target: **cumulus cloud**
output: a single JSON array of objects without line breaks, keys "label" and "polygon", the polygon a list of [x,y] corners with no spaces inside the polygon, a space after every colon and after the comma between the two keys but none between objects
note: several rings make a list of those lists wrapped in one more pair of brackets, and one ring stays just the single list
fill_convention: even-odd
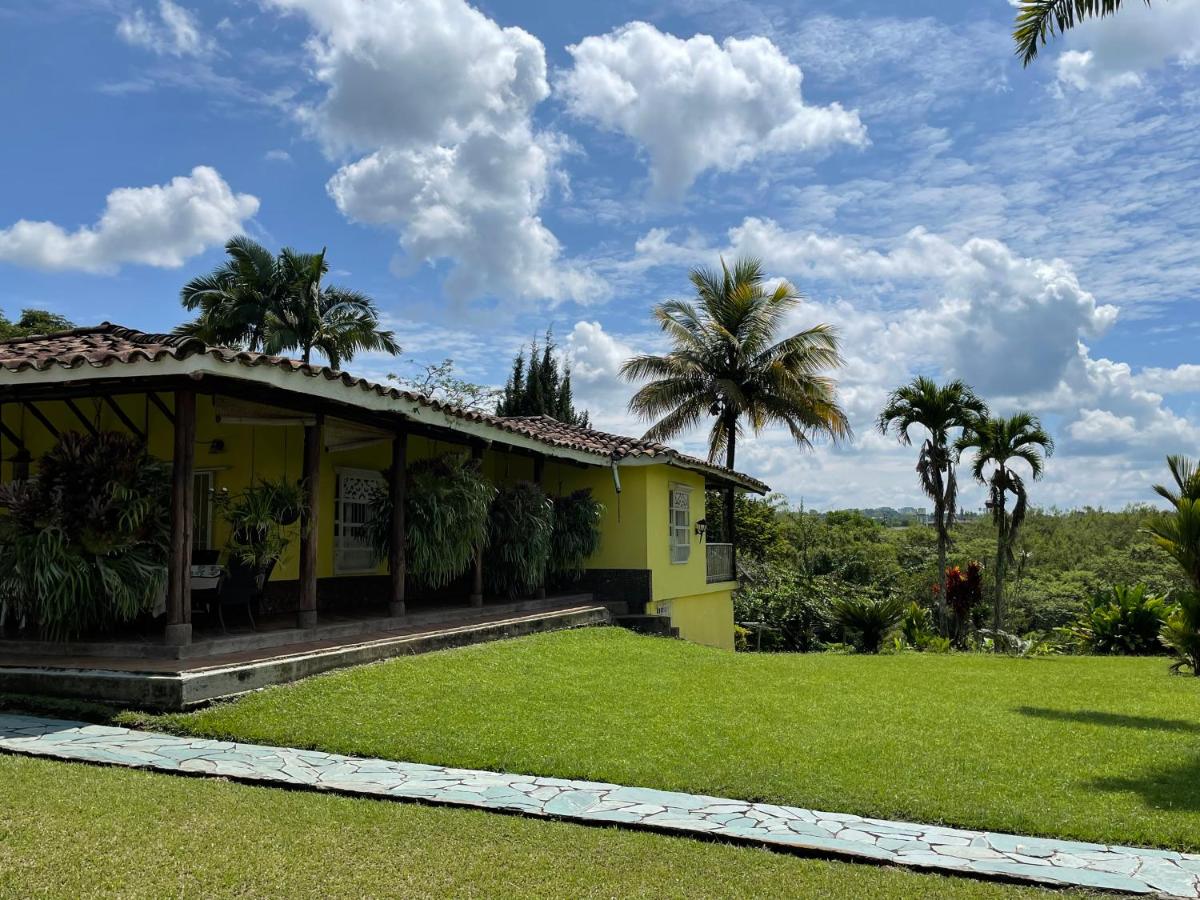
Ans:
[{"label": "cumulus cloud", "polygon": [[1142,3],[1128,3],[1111,19],[1085,21],[1065,36],[1066,48],[1056,59],[1056,76],[1061,86],[1076,90],[1095,90],[1105,93],[1142,84],[1146,73],[1171,64],[1191,66],[1200,61],[1200,0],[1173,0],[1148,8]]},{"label": "cumulus cloud", "polygon": [[840,331],[846,363],[838,375],[841,398],[857,433],[853,447],[798,454],[783,434],[770,434],[742,445],[742,465],[796,499],[802,494],[824,506],[838,506],[840,497],[852,497],[854,503],[906,504],[914,501],[910,454],[873,432],[873,421],[890,389],[917,373],[965,379],[986,395],[1000,414],[1027,407],[1043,417],[1060,441],[1050,483],[1040,486],[1037,502],[1067,505],[1151,499],[1148,490],[1164,455],[1200,443],[1200,426],[1170,408],[1163,394],[1200,390],[1200,365],[1135,371],[1126,363],[1093,356],[1085,340],[1103,335],[1116,321],[1117,309],[1096,300],[1065,261],[1022,257],[1001,241],[977,238],[957,242],[919,228],[895,240],[870,242],[845,236],[790,231],[767,219],[748,218],[730,231],[725,246],[703,245],[693,237],[674,242],[669,232],[651,231],[638,244],[641,256],[630,264],[638,269],[712,262],[718,253],[761,255],[770,271],[806,287],[810,297],[787,324],[792,329],[826,321]]},{"label": "cumulus cloud", "polygon": [[196,166],[188,176],[177,176],[165,184],[131,188],[118,188],[109,193],[104,210],[96,224],[69,231],[54,222],[21,220],[0,231],[0,261],[22,266],[51,270],[76,270],[98,273],[113,273],[126,262],[165,268],[177,268],[188,258],[222,242],[243,229],[245,221],[256,214],[260,201],[250,194],[235,193],[216,170],[208,166]]},{"label": "cumulus cloud", "polygon": [[566,139],[534,128],[532,111],[549,94],[544,49],[537,39],[520,28],[501,26],[461,0],[372,0],[351,4],[330,0],[270,0],[276,7],[304,14],[315,32],[308,46],[323,98],[300,111],[301,120],[330,154],[364,154],[340,168],[328,183],[329,194],[350,219],[397,229],[405,259],[400,267],[448,258],[457,264],[445,287],[456,299],[501,295],[537,299],[590,299],[603,291],[596,275],[563,259],[561,244],[538,216]]},{"label": "cumulus cloud", "polygon": [[196,17],[191,11],[168,0],[159,0],[156,14],[137,7],[129,14],[121,17],[116,30],[119,37],[130,45],[142,47],[162,56],[185,57],[203,57],[211,55],[215,49],[215,42],[203,33]]},{"label": "cumulus cloud", "polygon": [[628,136],[647,151],[654,190],[663,197],[679,197],[704,170],[732,171],[766,155],[828,150],[839,145],[865,146],[867,132],[857,113],[834,103],[824,107],[805,103],[801,93],[802,71],[767,37],[729,38],[719,44],[708,34],[682,39],[642,22],[632,22],[606,35],[588,37],[567,48],[574,61],[556,85],[572,115]]}]

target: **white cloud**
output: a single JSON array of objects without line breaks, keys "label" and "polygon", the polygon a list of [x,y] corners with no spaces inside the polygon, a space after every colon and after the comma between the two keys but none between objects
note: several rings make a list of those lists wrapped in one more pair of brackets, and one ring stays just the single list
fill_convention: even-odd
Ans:
[{"label": "white cloud", "polygon": [[292,157],[288,151],[283,149],[270,149],[264,153],[264,161],[273,162],[287,163],[292,161]]},{"label": "white cloud", "polygon": [[647,151],[654,188],[660,196],[679,197],[705,170],[732,171],[766,155],[828,150],[840,144],[863,146],[867,143],[866,129],[856,112],[834,103],[824,107],[807,104],[801,96],[802,72],[767,37],[729,38],[719,44],[707,34],[683,40],[643,22],[632,22],[606,35],[588,37],[567,48],[574,62],[556,84],[572,115],[629,136]]},{"label": "white cloud", "polygon": [[215,169],[198,165],[188,176],[177,176],[166,184],[134,188],[118,188],[109,193],[104,210],[96,224],[69,231],[54,222],[21,220],[0,231],[0,261],[22,266],[51,270],[74,270],[113,274],[122,264],[133,263],[165,268],[177,268],[188,258],[222,242],[243,229],[244,222],[256,214],[260,200],[249,194],[235,194]]},{"label": "white cloud", "polygon": [[303,123],[331,154],[362,153],[362,157],[341,167],[328,183],[329,192],[343,214],[357,221],[396,228],[407,261],[399,267],[449,258],[457,263],[445,286],[456,299],[503,295],[538,300],[591,299],[604,291],[596,275],[563,259],[561,244],[538,215],[549,190],[557,160],[568,144],[560,136],[535,130],[532,111],[548,94],[544,48],[536,38],[519,28],[501,26],[461,0],[370,0],[353,4],[330,0],[271,0],[276,7],[304,13],[316,33],[309,44],[316,80],[326,88],[321,100],[300,110]]},{"label": "white cloud", "polygon": [[134,9],[132,13],[121,18],[116,29],[118,36],[127,43],[148,49],[158,55],[178,57],[203,57],[211,55],[215,49],[215,42],[203,33],[195,16],[191,11],[168,0],[159,0],[156,15],[141,8]]},{"label": "white cloud", "polygon": [[1056,74],[1060,84],[1078,90],[1095,90],[1109,92],[1142,84],[1145,73],[1173,64],[1192,67],[1200,60],[1200,0],[1172,0],[1150,7],[1140,3],[1127,2],[1113,18],[1086,20],[1065,36],[1065,49],[1056,59]]}]

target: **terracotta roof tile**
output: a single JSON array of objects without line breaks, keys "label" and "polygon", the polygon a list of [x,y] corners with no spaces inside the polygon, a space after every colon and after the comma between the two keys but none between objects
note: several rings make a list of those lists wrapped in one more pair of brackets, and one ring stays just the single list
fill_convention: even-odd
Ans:
[{"label": "terracotta roof tile", "polygon": [[75,368],[86,366],[101,368],[116,364],[151,363],[167,358],[181,360],[203,354],[222,362],[250,367],[269,366],[341,383],[346,386],[425,406],[452,417],[479,423],[552,446],[594,454],[614,460],[643,457],[671,459],[716,476],[729,478],[765,493],[767,485],[748,476],[681,453],[661,443],[609,433],[561,422],[547,416],[502,417],[443,403],[424,395],[400,390],[326,367],[268,354],[207,345],[199,339],[180,335],[146,333],[109,323],[41,336],[0,340],[0,369],[16,373],[30,370],[45,371],[54,367]]}]

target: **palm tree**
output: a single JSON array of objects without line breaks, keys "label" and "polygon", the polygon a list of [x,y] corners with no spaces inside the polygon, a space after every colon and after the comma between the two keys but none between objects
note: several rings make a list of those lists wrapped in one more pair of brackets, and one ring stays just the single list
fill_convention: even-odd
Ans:
[{"label": "palm tree", "polygon": [[666,355],[638,355],[626,361],[619,371],[628,380],[654,379],[640,388],[628,403],[631,411],[654,422],[644,437],[665,442],[714,417],[708,438],[710,462],[718,462],[723,454],[726,468],[734,469],[737,443],[744,421],[757,433],[770,424],[784,424],[800,447],[811,446],[811,437],[821,433],[837,441],[851,436],[849,421],[838,403],[835,382],[823,372],[841,365],[837,335],[830,326],[820,324],[777,341],[777,335],[785,317],[801,300],[786,280],[768,290],[760,260],[743,257],[730,269],[722,259],[720,272],[698,267],[689,274],[696,291],[696,303],[672,299],[655,306],[654,315],[674,346]]},{"label": "palm tree", "polygon": [[[966,429],[955,445],[956,452],[975,449],[972,469],[974,478],[989,489],[988,506],[998,530],[994,602],[994,627],[998,633],[1004,624],[1004,584],[1008,563],[1013,562],[1013,548],[1027,510],[1027,495],[1023,478],[1011,467],[1015,461],[1022,460],[1028,465],[1034,479],[1040,479],[1044,470],[1044,459],[1053,454],[1054,442],[1036,417],[1026,412],[1019,412],[1008,418],[989,417],[978,420]],[[1016,498],[1010,515],[1006,509],[1007,496],[1010,492]],[[989,477],[987,471],[990,466],[992,470]]]},{"label": "palm tree", "polygon": [[286,247],[279,258],[291,287],[282,308],[273,314],[268,323],[264,348],[268,353],[277,354],[300,349],[303,362],[310,363],[313,350],[321,352],[333,368],[338,368],[360,351],[382,351],[395,355],[401,351],[392,331],[380,329],[377,309],[372,299],[359,292],[321,283],[329,269],[324,248],[319,254],[300,254]]},{"label": "palm tree", "polygon": [[181,302],[186,309],[199,312],[197,319],[176,327],[176,333],[197,337],[211,345],[243,347],[255,352],[262,349],[269,320],[281,310],[291,286],[287,273],[276,256],[267,248],[245,236],[236,236],[225,245],[228,259],[212,272],[192,279],[181,289]]},{"label": "palm tree", "polygon": [[[1078,22],[1088,18],[1114,15],[1120,8],[1123,0],[1021,0],[1013,33],[1017,53],[1027,67],[1036,57],[1040,48],[1055,31],[1064,32],[1074,27]],[[1150,0],[1144,0],[1147,6],[1151,5]]]},{"label": "palm tree", "polygon": [[946,585],[947,551],[957,506],[957,486],[955,470],[958,455],[951,443],[951,431],[967,429],[976,419],[987,416],[987,406],[964,381],[956,380],[940,387],[930,378],[920,376],[892,392],[878,418],[877,427],[885,436],[893,427],[900,444],[911,445],[910,427],[917,426],[924,428],[927,436],[920,450],[916,467],[922,490],[933,502],[937,536],[939,581],[938,604],[939,626],[946,628]]},{"label": "palm tree", "polygon": [[1180,596],[1161,633],[1162,640],[1173,650],[1179,659],[1174,668],[1189,667],[1194,675],[1200,676],[1200,470],[1195,462],[1181,456],[1168,456],[1167,462],[1175,484],[1175,489],[1156,484],[1154,489],[1174,507],[1173,514],[1149,521],[1145,529],[1159,546],[1181,565],[1190,583],[1191,590]]}]

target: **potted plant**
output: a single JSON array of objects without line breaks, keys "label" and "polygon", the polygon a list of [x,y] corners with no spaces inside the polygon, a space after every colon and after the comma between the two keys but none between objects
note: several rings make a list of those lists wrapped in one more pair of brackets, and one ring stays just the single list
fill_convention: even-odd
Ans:
[{"label": "potted plant", "polygon": [[491,593],[513,597],[528,594],[543,585],[550,557],[555,510],[554,505],[539,486],[531,482],[521,482],[498,491],[489,512],[487,554],[484,571]]},{"label": "potted plant", "polygon": [[600,521],[604,506],[594,498],[589,487],[563,496],[553,498],[554,515],[548,571],[560,582],[569,583],[576,581],[581,577],[585,560],[598,550],[600,542]]}]

